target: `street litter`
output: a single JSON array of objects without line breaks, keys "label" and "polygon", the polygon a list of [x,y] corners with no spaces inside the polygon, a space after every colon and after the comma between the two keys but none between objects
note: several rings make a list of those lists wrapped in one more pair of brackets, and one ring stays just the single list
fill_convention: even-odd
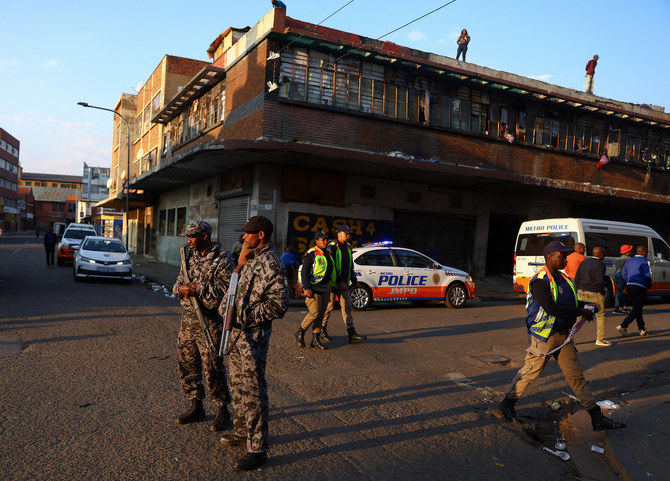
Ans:
[{"label": "street litter", "polygon": [[591,445],[591,450],[598,453],[603,454],[604,454],[604,448],[595,445]]},{"label": "street litter", "polygon": [[619,409],[620,407],[621,406],[609,400],[605,400],[603,401],[598,401],[596,404],[602,408],[608,410],[612,410]]},{"label": "street litter", "polygon": [[558,451],[565,451],[565,450],[567,447],[566,443],[562,441],[557,441],[555,444],[555,449]]},{"label": "street litter", "polygon": [[566,461],[570,459],[570,455],[567,452],[563,451],[554,451],[547,447],[543,447],[543,451],[544,450]]},{"label": "street litter", "polygon": [[561,407],[561,404],[559,402],[555,402],[551,404],[551,408],[556,411],[557,409],[558,411]]},{"label": "street litter", "polygon": [[562,391],[562,393],[571,399],[575,400],[577,402],[582,402],[577,397],[573,395]]}]

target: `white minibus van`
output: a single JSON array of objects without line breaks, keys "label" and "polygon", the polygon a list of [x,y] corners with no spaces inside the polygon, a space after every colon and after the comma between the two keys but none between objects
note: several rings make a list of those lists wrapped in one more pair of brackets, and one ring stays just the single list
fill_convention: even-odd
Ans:
[{"label": "white minibus van", "polygon": [[549,242],[557,240],[572,248],[577,241],[586,245],[585,255],[590,256],[593,248],[599,246],[605,250],[605,306],[612,306],[614,289],[614,259],[620,256],[620,247],[626,243],[635,247],[642,244],[649,249],[649,258],[652,268],[652,276],[653,284],[647,295],[663,296],[665,301],[670,301],[670,248],[660,235],[648,226],[614,221],[576,218],[556,218],[529,221],[522,223],[517,236],[514,259],[513,288],[515,292],[526,292],[530,278],[544,265],[543,249]]}]

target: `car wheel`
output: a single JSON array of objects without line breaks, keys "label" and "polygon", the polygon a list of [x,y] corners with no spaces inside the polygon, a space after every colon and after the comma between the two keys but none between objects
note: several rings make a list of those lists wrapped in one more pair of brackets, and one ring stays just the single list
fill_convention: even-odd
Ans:
[{"label": "car wheel", "polygon": [[352,307],[356,310],[362,311],[368,308],[372,300],[372,295],[369,287],[363,284],[357,284],[350,292]]},{"label": "car wheel", "polygon": [[468,298],[466,289],[464,285],[458,282],[451,284],[448,288],[446,292],[445,301],[445,306],[455,308],[463,308]]},{"label": "car wheel", "polygon": [[612,307],[614,303],[614,298],[613,287],[611,281],[606,278],[603,284],[604,298],[604,306],[602,307],[608,308]]}]

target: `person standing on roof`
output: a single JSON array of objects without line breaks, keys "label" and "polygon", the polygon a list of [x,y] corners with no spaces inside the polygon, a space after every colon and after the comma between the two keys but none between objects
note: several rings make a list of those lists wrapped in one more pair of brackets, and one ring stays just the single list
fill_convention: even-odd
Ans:
[{"label": "person standing on roof", "polygon": [[586,66],[586,93],[593,94],[593,78],[595,74],[595,70],[599,56],[595,54],[593,58],[588,62]]},{"label": "person standing on roof", "polygon": [[466,60],[466,54],[468,49],[468,45],[471,39],[466,29],[463,29],[457,41],[458,46],[456,59],[458,62],[460,54],[462,54],[464,63]]}]

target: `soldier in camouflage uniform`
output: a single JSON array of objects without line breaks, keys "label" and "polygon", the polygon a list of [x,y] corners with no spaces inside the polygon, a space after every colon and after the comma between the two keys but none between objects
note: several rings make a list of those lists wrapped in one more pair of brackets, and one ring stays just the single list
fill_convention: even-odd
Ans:
[{"label": "soldier in camouflage uniform", "polygon": [[230,252],[224,249],[220,243],[211,241],[212,228],[205,220],[196,220],[191,222],[181,236],[187,236],[188,247],[182,253],[185,257],[189,283],[185,283],[184,273],[181,269],[173,288],[173,293],[181,302],[183,309],[178,340],[179,374],[183,390],[191,402],[191,408],[177,418],[178,424],[186,424],[204,419],[206,415],[203,407],[204,389],[202,383],[202,375],[204,370],[209,395],[217,407],[217,414],[211,425],[212,432],[226,429],[230,423],[230,416],[227,406],[230,400],[223,360],[210,349],[190,298],[195,297],[199,302],[203,316],[208,322],[214,349],[217,349],[223,328],[222,321],[217,309],[228,287],[232,271],[233,260]]},{"label": "soldier in camouflage uniform", "polygon": [[[245,232],[243,246],[236,271],[240,273],[235,301],[236,320],[232,328],[229,362],[230,385],[232,396],[234,434],[222,436],[221,442],[226,445],[239,446],[246,445],[247,453],[235,463],[234,468],[240,471],[249,471],[267,463],[268,435],[268,406],[267,385],[265,375],[266,361],[273,320],[283,318],[288,306],[288,286],[285,270],[270,241],[273,229],[272,223],[264,216],[255,216],[248,220],[243,228],[238,230]],[[226,305],[224,300],[219,309],[220,314],[225,313]]]}]

